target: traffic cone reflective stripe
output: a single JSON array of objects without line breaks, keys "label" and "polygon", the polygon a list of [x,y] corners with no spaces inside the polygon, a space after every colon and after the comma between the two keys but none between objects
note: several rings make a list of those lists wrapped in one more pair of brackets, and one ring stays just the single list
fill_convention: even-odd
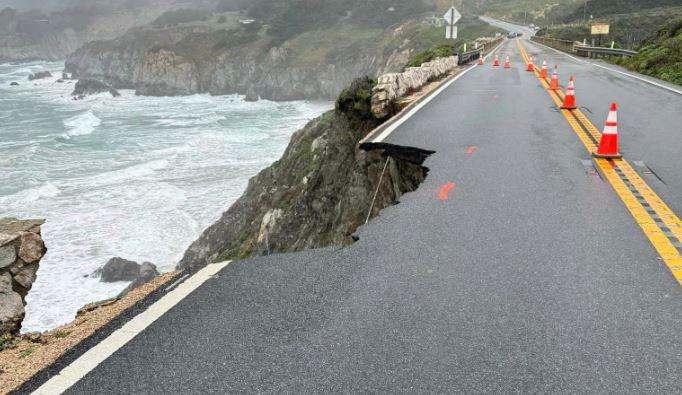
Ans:
[{"label": "traffic cone reflective stripe", "polygon": [[500,66],[499,56],[497,55],[495,55],[495,60],[494,58],[493,66],[496,67]]},{"label": "traffic cone reflective stripe", "polygon": [[544,61],[543,62],[542,68],[540,74],[540,78],[545,79],[547,78],[547,63],[548,62]]},{"label": "traffic cone reflective stripe", "polygon": [[557,72],[558,67],[556,64],[552,75],[552,79],[550,85],[549,90],[558,90],[560,89],[559,85],[558,74],[558,70]]},{"label": "traffic cone reflective stripe", "polygon": [[534,72],[535,70],[535,68],[533,62],[533,57],[530,57],[529,62],[527,65],[527,71],[530,72]]},{"label": "traffic cone reflective stripe", "polygon": [[506,69],[510,69],[510,61],[509,56],[507,56],[505,61],[504,68]]},{"label": "traffic cone reflective stripe", "polygon": [[575,98],[574,77],[570,76],[569,82],[567,88],[564,101],[560,108],[563,109],[572,110],[577,108],[576,105]]},{"label": "traffic cone reflective stripe", "polygon": [[612,103],[611,107],[598,149],[593,155],[598,158],[609,159],[615,159],[622,158],[622,156],[619,152],[618,147],[617,112],[617,103]]}]

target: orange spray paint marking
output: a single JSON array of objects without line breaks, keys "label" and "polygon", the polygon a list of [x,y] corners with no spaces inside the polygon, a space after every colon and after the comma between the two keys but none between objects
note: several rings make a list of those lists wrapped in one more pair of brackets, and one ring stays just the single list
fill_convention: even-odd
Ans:
[{"label": "orange spray paint marking", "polygon": [[471,146],[471,148],[470,146],[466,152],[467,155],[471,155],[476,151],[477,147],[475,146]]},{"label": "orange spray paint marking", "polygon": [[449,192],[455,188],[455,184],[452,182],[448,182],[441,188],[439,192],[439,196],[440,200],[444,201],[449,199],[448,198]]}]

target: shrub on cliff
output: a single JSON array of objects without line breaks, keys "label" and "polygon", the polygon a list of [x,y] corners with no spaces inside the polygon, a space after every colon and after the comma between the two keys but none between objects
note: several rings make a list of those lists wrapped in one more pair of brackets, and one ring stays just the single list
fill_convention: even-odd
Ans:
[{"label": "shrub on cliff", "polygon": [[620,64],[629,69],[644,74],[656,77],[671,82],[682,85],[682,18],[678,18],[671,21],[664,26],[652,37],[646,40],[640,49],[638,55],[630,58],[622,59],[617,59],[613,62]]},{"label": "shrub on cliff", "polygon": [[449,44],[439,44],[435,46],[417,54],[412,57],[408,62],[405,67],[418,67],[427,62],[440,58],[454,56],[455,50],[453,46]]},{"label": "shrub on cliff", "polygon": [[364,119],[372,119],[371,104],[372,90],[376,84],[376,81],[367,76],[353,80],[348,88],[342,90],[337,99],[335,105],[337,111],[345,114],[351,118]]}]

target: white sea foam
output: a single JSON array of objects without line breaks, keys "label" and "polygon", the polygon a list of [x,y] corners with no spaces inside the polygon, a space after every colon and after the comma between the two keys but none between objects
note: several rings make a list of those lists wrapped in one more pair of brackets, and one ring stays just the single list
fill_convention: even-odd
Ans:
[{"label": "white sea foam", "polygon": [[70,129],[62,136],[68,139],[72,137],[88,135],[93,133],[97,127],[101,125],[101,119],[96,116],[91,110],[86,112],[65,120],[63,122],[65,127]]}]

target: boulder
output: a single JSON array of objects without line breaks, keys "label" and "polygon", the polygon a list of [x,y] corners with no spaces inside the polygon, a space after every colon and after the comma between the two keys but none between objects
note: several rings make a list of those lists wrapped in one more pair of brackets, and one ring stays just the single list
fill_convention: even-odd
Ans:
[{"label": "boulder", "polygon": [[245,101],[248,102],[257,102],[260,98],[260,97],[253,87],[250,87],[247,92],[245,96]]},{"label": "boulder", "polygon": [[121,258],[116,257],[109,260],[102,269],[100,281],[102,282],[109,283],[125,281],[135,281],[140,275],[140,266],[138,263]]},{"label": "boulder", "polygon": [[11,265],[15,262],[16,256],[15,247],[12,245],[6,245],[0,248],[0,270]]},{"label": "boulder", "polygon": [[29,75],[28,80],[30,81],[47,78],[52,77],[52,74],[48,71],[43,71],[45,72],[40,72]]},{"label": "boulder", "polygon": [[10,86],[19,86],[20,84],[16,82],[12,82],[11,81]]},{"label": "boulder", "polygon": [[86,96],[94,94],[109,92],[113,97],[117,97],[121,96],[120,93],[111,86],[101,81],[90,79],[80,79],[76,84],[72,93],[72,96],[83,99]]},{"label": "boulder", "polygon": [[140,272],[139,276],[128,285],[118,296],[120,298],[126,295],[133,290],[138,288],[152,280],[158,276],[159,274],[155,265],[149,262],[144,262],[140,267]]},{"label": "boulder", "polygon": [[21,235],[21,245],[19,251],[19,256],[24,262],[28,263],[32,263],[37,261],[43,256],[45,251],[45,247],[40,235],[33,233],[26,232]]},{"label": "boulder", "polygon": [[12,287],[12,276],[8,273],[0,274],[0,335],[11,334],[18,334],[21,327],[21,323],[25,314],[23,301],[21,295],[14,291]]}]

